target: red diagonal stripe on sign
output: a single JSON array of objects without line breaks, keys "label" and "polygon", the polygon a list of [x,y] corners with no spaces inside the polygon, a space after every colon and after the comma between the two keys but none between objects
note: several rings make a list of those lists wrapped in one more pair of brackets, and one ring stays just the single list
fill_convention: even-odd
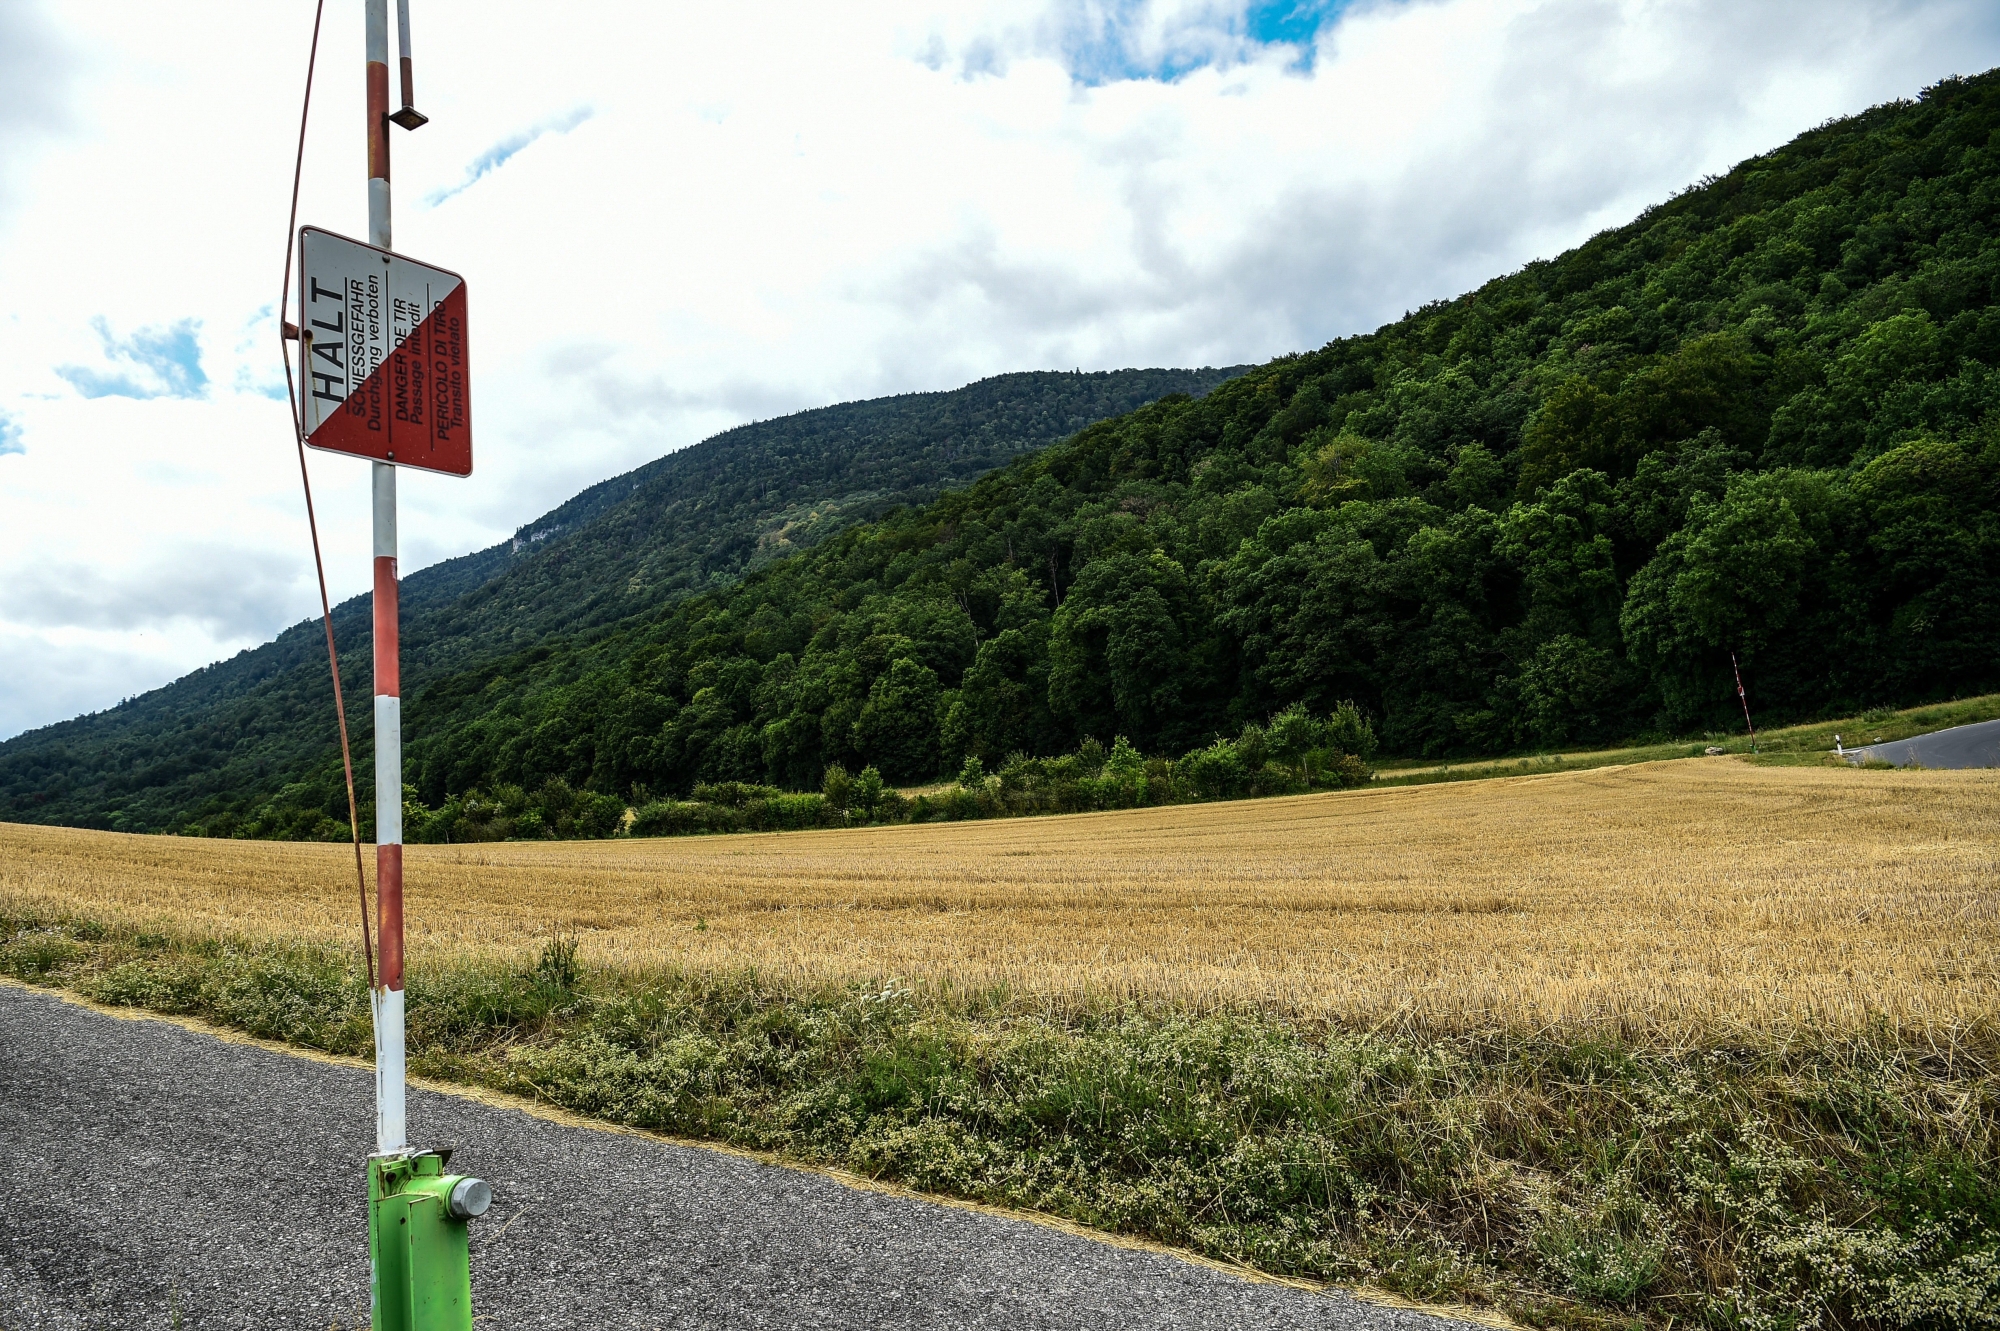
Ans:
[{"label": "red diagonal stripe on sign", "polygon": [[442,300],[392,353],[311,434],[307,442],[313,447],[462,476],[471,472],[465,287],[461,284]]}]

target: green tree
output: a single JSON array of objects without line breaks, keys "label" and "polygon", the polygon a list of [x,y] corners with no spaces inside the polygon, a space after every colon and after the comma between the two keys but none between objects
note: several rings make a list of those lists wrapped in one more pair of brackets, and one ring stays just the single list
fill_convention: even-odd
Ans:
[{"label": "green tree", "polygon": [[1337,748],[1343,753],[1363,759],[1371,757],[1376,752],[1378,740],[1371,721],[1352,700],[1342,700],[1332,711],[1321,731],[1323,741]]},{"label": "green tree", "polygon": [[1046,620],[1036,620],[1023,627],[1009,627],[981,645],[959,691],[962,714],[954,723],[955,734],[962,735],[960,752],[969,752],[995,764],[1014,751],[1047,751],[1059,744],[1055,721],[1050,709],[1048,632]]},{"label": "green tree", "polygon": [[1235,745],[1226,740],[1218,740],[1207,746],[1190,752],[1180,762],[1179,769],[1196,793],[1207,799],[1238,798],[1248,790],[1250,773]]},{"label": "green tree", "polygon": [[1121,780],[1135,780],[1145,772],[1145,759],[1123,734],[1115,736],[1114,743],[1104,763],[1103,774]]},{"label": "green tree", "polygon": [[1614,653],[1568,633],[1539,644],[1533,658],[1523,666],[1519,682],[1523,709],[1529,732],[1541,744],[1558,745],[1577,738],[1609,738],[1625,715],[1629,684],[1622,676]]},{"label": "green tree", "polygon": [[882,774],[873,765],[864,768],[854,780],[852,790],[852,804],[866,816],[872,817],[881,807],[885,798],[885,784]]},{"label": "green tree", "polygon": [[831,764],[825,770],[822,785],[822,794],[828,806],[836,811],[844,814],[852,803],[854,795],[854,784],[845,768],[839,764]]},{"label": "green tree", "polygon": [[876,680],[855,724],[855,747],[875,766],[880,766],[892,781],[915,781],[931,778],[939,771],[939,681],[935,672],[907,656],[894,661],[887,672]]},{"label": "green tree", "polygon": [[1184,618],[1191,612],[1191,592],[1183,566],[1156,551],[1148,555],[1122,554],[1094,562],[1085,569],[1051,622],[1049,692],[1051,710],[1077,733],[1124,730],[1149,743],[1180,732],[1187,724],[1180,707],[1192,681]]},{"label": "green tree", "polygon": [[1266,732],[1268,746],[1273,757],[1290,767],[1301,782],[1307,781],[1306,760],[1308,754],[1323,745],[1324,725],[1311,716],[1303,704],[1294,703],[1272,717]]},{"label": "green tree", "polygon": [[1728,696],[1723,683],[1729,650],[1749,660],[1792,628],[1800,607],[1808,572],[1819,551],[1794,505],[1794,493],[1821,488],[1810,483],[1821,478],[1777,473],[1736,478],[1720,501],[1693,500],[1688,525],[1662,543],[1658,554],[1632,578],[1621,621],[1634,659],[1654,673],[1675,724],[1692,725]]}]

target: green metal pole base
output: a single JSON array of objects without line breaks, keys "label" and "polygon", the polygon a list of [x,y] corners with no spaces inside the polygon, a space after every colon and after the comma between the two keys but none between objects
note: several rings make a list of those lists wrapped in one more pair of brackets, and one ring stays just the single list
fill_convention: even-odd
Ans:
[{"label": "green metal pole base", "polygon": [[450,1152],[429,1151],[369,1158],[369,1235],[372,1270],[372,1331],[472,1331],[467,1221],[484,1212],[492,1196],[487,1185],[478,1179],[444,1173]]}]

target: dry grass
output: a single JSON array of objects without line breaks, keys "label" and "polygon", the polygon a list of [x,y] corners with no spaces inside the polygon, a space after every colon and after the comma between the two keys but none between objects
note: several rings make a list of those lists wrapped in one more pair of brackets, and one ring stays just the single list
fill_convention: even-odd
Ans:
[{"label": "dry grass", "polygon": [[[407,867],[412,961],[524,954],[555,921],[584,931],[584,960],[628,968],[756,969],[767,981],[805,986],[894,978],[927,991],[1004,992],[1027,1006],[1134,997],[1196,1007],[1247,1003],[1302,1015],[1453,1030],[1547,1026],[1692,1040],[1857,1026],[1878,1016],[1917,1033],[1991,1024],[2000,981],[2000,773],[1766,768],[1720,758],[1493,781],[1064,817],[842,831],[647,840],[410,848]],[[355,936],[355,892],[347,847],[180,840],[0,824],[0,900],[147,927],[345,940]]]}]

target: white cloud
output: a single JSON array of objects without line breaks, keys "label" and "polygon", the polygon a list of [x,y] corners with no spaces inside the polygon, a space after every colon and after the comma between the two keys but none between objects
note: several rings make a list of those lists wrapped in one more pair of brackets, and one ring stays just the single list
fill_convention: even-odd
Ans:
[{"label": "white cloud", "polygon": [[188,541],[158,551],[160,558],[139,569],[111,571],[99,566],[54,560],[38,561],[0,587],[0,615],[16,626],[45,629],[135,630],[189,624],[217,638],[256,639],[291,608],[293,595],[305,572],[300,559],[253,548]]},{"label": "white cloud", "polygon": [[143,328],[124,338],[114,336],[102,315],[90,321],[101,342],[105,366],[61,365],[54,372],[87,399],[114,396],[141,399],[160,397],[199,398],[206,394],[207,377],[201,366],[198,320],[183,319],[170,326]]},{"label": "white cloud", "polygon": [[25,0],[0,1],[0,221],[4,221],[19,201],[19,171],[33,155],[69,125],[68,104],[73,63],[72,54],[38,6]]},{"label": "white cloud", "polygon": [[196,633],[176,642],[152,630],[112,634],[28,634],[0,622],[0,730],[0,735],[10,735],[57,720],[110,707],[135,692],[132,681],[152,679],[171,663],[196,653],[207,653],[206,636]]},{"label": "white cloud", "polygon": [[[2000,62],[2000,17],[1988,3],[1469,0],[1251,5],[1241,0],[1030,0],[1014,3],[570,7],[418,0],[417,102],[432,124],[392,135],[398,248],[468,277],[478,457],[472,480],[404,476],[404,567],[489,544],[586,484],[748,418],[881,393],[943,388],[1007,369],[1250,362],[1367,328],[1628,219],[1649,203],[1823,120]],[[0,519],[0,733],[114,701],[258,639],[316,610],[277,353],[275,303],[308,11],[239,1],[190,26],[174,8],[75,0],[33,22],[0,3]],[[359,5],[328,7],[301,221],[364,233]],[[368,572],[365,469],[345,459],[313,459],[335,596],[363,591]],[[81,396],[122,372],[140,389],[172,386],[131,331],[180,328],[199,352],[206,398]],[[10,83],[20,33],[67,73]],[[63,152],[17,153],[22,137],[60,134]],[[223,588],[203,571],[220,564],[242,576]]]},{"label": "white cloud", "polygon": [[584,106],[550,117],[526,129],[506,137],[476,156],[467,166],[464,179],[456,185],[432,191],[424,198],[427,204],[434,207],[464,191],[486,175],[504,164],[528,146],[548,134],[564,135],[591,117],[592,109]]}]

